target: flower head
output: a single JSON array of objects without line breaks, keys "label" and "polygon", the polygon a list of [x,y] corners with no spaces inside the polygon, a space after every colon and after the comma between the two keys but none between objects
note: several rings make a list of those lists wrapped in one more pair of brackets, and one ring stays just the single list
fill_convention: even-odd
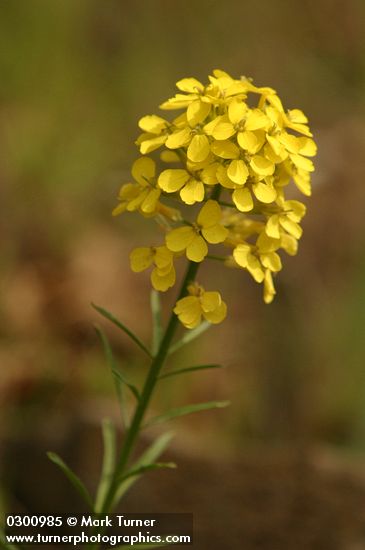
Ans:
[{"label": "flower head", "polygon": [[174,311],[183,325],[187,328],[192,329],[200,324],[202,317],[210,323],[217,324],[223,321],[226,316],[227,310],[226,304],[222,300],[219,292],[215,291],[205,291],[203,287],[196,283],[188,286],[188,296],[184,297],[177,302]]},{"label": "flower head", "polygon": [[[174,259],[185,255],[190,261],[201,263],[208,255],[208,247],[218,245],[229,253],[220,257],[226,266],[247,271],[257,283],[263,284],[265,302],[270,304],[275,294],[274,277],[282,268],[282,251],[292,255],[296,254],[302,233],[300,223],[307,209],[298,199],[287,198],[286,191],[290,184],[305,196],[311,195],[311,174],[314,169],[312,158],[317,149],[305,115],[300,109],[286,110],[274,88],[255,86],[250,79],[243,77],[237,79],[220,70],[214,70],[206,84],[192,77],[180,79],[177,83],[178,93],[160,106],[163,111],[181,111],[172,118],[151,114],[140,118],[139,126],[142,131],[136,142],[142,156],[136,160],[132,167],[133,182],[122,185],[119,196],[120,203],[114,211],[114,215],[127,211],[154,218],[165,233],[164,243],[159,246],[138,248],[131,253],[131,267],[136,272],[152,267],[151,280],[155,289],[165,291],[176,283]],[[218,292],[206,292],[199,285],[189,287],[189,295],[179,300],[174,311],[186,327],[193,328],[203,318],[216,323],[225,317],[226,308]],[[160,157],[161,167],[149,155],[155,152]]]}]

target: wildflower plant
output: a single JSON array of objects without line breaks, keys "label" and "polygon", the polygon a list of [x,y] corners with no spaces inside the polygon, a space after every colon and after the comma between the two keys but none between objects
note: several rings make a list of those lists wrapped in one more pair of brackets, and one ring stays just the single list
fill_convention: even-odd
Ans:
[{"label": "wildflower plant", "polygon": [[[196,280],[200,264],[207,260],[220,261],[229,269],[245,271],[258,283],[263,285],[263,299],[268,305],[275,296],[274,278],[282,270],[282,253],[296,255],[302,231],[300,223],[306,211],[305,204],[293,198],[295,189],[305,196],[311,195],[311,175],[316,148],[305,114],[299,109],[285,110],[275,90],[270,87],[256,87],[250,79],[243,77],[236,79],[221,70],[215,70],[206,85],[194,78],[185,78],[177,82],[178,93],[160,105],[162,111],[179,111],[179,115],[166,118],[155,114],[144,116],[139,122],[141,133],[136,141],[140,155],[132,165],[130,181],[122,185],[114,215],[133,212],[158,224],[163,234],[158,242],[145,242],[130,253],[130,267],[136,273],[149,270],[153,290],[151,299],[154,329],[153,344],[150,350],[121,322],[104,309],[95,306],[99,312],[131,337],[147,356],[151,364],[141,390],[130,383],[118,367],[105,334],[98,328],[114,376],[123,411],[126,434],[117,460],[114,427],[108,422],[104,424],[104,463],[97,496],[93,500],[83,485],[56,454],[50,456],[65,472],[84,497],[94,512],[107,513],[115,507],[129,486],[146,470],[173,465],[156,462],[168,443],[169,435],[161,435],[143,455],[131,462],[136,441],[143,427],[200,410],[225,406],[227,402],[201,403],[178,408],[144,422],[148,406],[154,391],[161,379],[219,365],[198,365],[176,370],[163,370],[168,356],[200,334],[212,324],[222,323],[227,314],[227,306],[219,291]],[[176,265],[187,261],[187,267],[167,327],[162,328],[159,295],[176,285]],[[124,388],[130,389],[136,404],[130,420],[124,409]],[[179,322],[187,329],[181,340],[173,342]]]}]

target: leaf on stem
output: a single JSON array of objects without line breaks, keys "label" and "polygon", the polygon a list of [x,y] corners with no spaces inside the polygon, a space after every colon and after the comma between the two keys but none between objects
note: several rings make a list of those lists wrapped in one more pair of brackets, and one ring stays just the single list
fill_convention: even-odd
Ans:
[{"label": "leaf on stem", "polygon": [[113,372],[114,377],[118,379],[121,383],[125,384],[130,390],[138,401],[140,397],[140,395],[138,389],[132,384],[127,381],[125,377],[119,369],[115,369],[111,372]]},{"label": "leaf on stem", "polygon": [[101,513],[104,503],[112,482],[115,468],[116,448],[116,435],[113,423],[108,419],[104,420],[102,425],[103,445],[103,460],[101,474],[99,483],[96,494],[94,511],[97,513]]},{"label": "leaf on stem", "polygon": [[93,511],[93,503],[89,493],[85,486],[81,480],[66,464],[57,454],[52,452],[48,452],[47,455],[50,460],[60,468],[83,499]]},{"label": "leaf on stem", "polygon": [[130,337],[148,356],[150,358],[152,358],[152,354],[136,335],[119,320],[111,313],[105,309],[92,303],[92,307],[99,313],[104,317],[110,321],[116,326]]},{"label": "leaf on stem", "polygon": [[163,330],[162,321],[161,308],[160,293],[154,289],[152,289],[150,298],[152,317],[153,325],[152,348],[152,355],[155,356],[158,350],[161,341],[163,336]]},{"label": "leaf on stem", "polygon": [[209,402],[194,404],[172,409],[166,413],[160,415],[153,418],[144,425],[144,427],[148,427],[168,421],[172,419],[205,410],[227,407],[230,403],[229,401],[212,401]]},{"label": "leaf on stem", "polygon": [[[131,468],[135,469],[152,463],[159,458],[159,457],[165,450],[169,444],[173,436],[172,432],[168,432],[158,437],[136,461]],[[119,502],[122,497],[129,489],[140,477],[143,473],[130,477],[121,482],[116,493],[113,503],[114,507]]]},{"label": "leaf on stem", "polygon": [[131,477],[139,476],[144,473],[151,470],[167,468],[168,469],[173,469],[178,468],[176,464],[172,462],[157,462],[139,466],[128,471],[120,478],[121,483],[122,482]]},{"label": "leaf on stem", "polygon": [[203,321],[197,328],[190,330],[185,333],[183,337],[170,347],[168,353],[169,355],[175,352],[185,345],[192,341],[207,330],[213,325],[207,321]]},{"label": "leaf on stem", "polygon": [[127,386],[136,398],[138,401],[139,397],[139,393],[136,387],[132,384],[128,382],[121,372],[118,367],[113,353],[107,337],[104,332],[101,328],[95,325],[95,329],[102,343],[104,349],[104,353],[109,367],[112,373],[114,381],[122,416],[123,422],[126,427],[128,423],[126,408],[124,396],[124,385]]},{"label": "leaf on stem", "polygon": [[213,369],[218,368],[223,368],[223,365],[217,364],[209,364],[205,365],[198,365],[189,367],[185,367],[180,369],[171,370],[167,372],[160,375],[159,374],[159,379],[162,379],[182,374],[199,370]]}]

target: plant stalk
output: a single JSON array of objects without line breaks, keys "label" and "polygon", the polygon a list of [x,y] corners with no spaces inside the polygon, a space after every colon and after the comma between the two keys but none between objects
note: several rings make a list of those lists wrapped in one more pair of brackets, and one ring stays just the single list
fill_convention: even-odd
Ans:
[{"label": "plant stalk", "polygon": [[[145,413],[150,401],[153,391],[158,380],[158,376],[163,366],[178,325],[178,319],[173,311],[156,355],[153,360],[150,368],[137,406],[130,426],[128,430],[114,474],[114,481],[111,485],[110,489],[103,506],[102,513],[107,513],[112,505],[118,487],[116,481],[122,474],[127,464],[134,447]],[[183,280],[177,300],[185,296],[187,292],[187,288],[190,283],[194,281],[200,264],[195,262],[189,262],[185,276]]]}]

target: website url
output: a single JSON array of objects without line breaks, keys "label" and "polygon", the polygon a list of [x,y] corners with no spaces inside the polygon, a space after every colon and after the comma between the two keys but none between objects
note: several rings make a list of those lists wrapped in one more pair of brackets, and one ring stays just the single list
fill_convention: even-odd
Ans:
[{"label": "website url", "polygon": [[138,544],[154,544],[158,543],[165,544],[188,544],[192,542],[190,535],[168,535],[164,536],[156,535],[147,535],[140,532],[136,535],[105,535],[101,534],[91,535],[82,532],[77,535],[47,535],[38,533],[34,535],[6,535],[6,541],[10,544],[63,544],[67,543],[76,546],[81,544],[98,543],[108,544],[111,546],[115,546],[119,544],[128,544],[132,546]]}]

